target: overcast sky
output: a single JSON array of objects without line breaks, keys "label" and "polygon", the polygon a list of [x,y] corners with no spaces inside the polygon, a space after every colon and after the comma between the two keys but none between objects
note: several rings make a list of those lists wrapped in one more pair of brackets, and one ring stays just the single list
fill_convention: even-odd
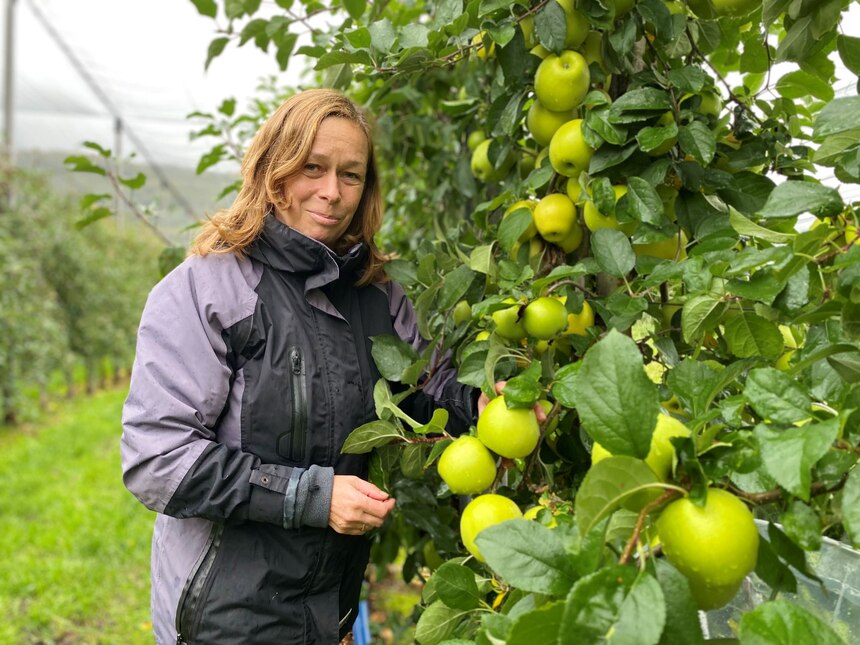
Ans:
[{"label": "overcast sky", "polygon": [[[81,151],[81,143],[88,139],[113,148],[113,122],[108,109],[76,69],[43,22],[51,26],[148,149],[163,165],[182,164],[194,167],[205,144],[194,146],[187,140],[191,126],[184,116],[193,111],[213,111],[224,98],[232,96],[241,101],[253,95],[260,78],[277,74],[283,83],[297,81],[301,67],[295,59],[285,75],[280,72],[272,55],[261,52],[251,43],[240,49],[232,45],[203,72],[208,43],[216,36],[214,21],[198,14],[190,0],[15,0],[15,69],[13,139],[15,149],[55,149]],[[6,0],[0,18],[4,27],[0,36],[5,41]]]}]

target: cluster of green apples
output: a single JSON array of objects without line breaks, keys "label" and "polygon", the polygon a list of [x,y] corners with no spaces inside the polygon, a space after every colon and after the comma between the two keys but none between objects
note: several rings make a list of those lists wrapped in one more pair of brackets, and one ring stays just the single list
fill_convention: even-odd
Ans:
[{"label": "cluster of green apples", "polygon": [[[519,23],[527,46],[532,54],[541,58],[534,79],[534,93],[525,117],[525,127],[531,140],[539,147],[533,165],[536,169],[548,162],[562,182],[562,190],[553,190],[539,199],[532,198],[515,201],[506,208],[503,218],[524,208],[532,215],[532,222],[521,234],[511,252],[515,257],[522,245],[528,244],[530,258],[542,253],[544,243],[555,244],[567,254],[575,252],[582,245],[586,229],[591,232],[604,228],[620,230],[629,236],[635,233],[636,222],[618,222],[614,208],[602,213],[593,200],[586,173],[595,150],[590,146],[583,131],[585,108],[582,104],[589,91],[602,88],[593,84],[590,67],[596,65],[605,71],[602,59],[602,32],[591,30],[586,16],[576,8],[575,0],[550,0],[558,3],[564,12],[566,21],[564,50],[557,54],[549,52],[535,39],[533,15],[526,16]],[[503,181],[517,162],[513,152],[493,163],[490,158],[491,141],[480,131],[474,131],[467,142],[472,151],[471,166],[474,177],[490,183]],[[689,241],[685,232],[679,228],[677,234],[653,242],[633,244],[634,253],[664,259],[684,259]],[[715,92],[685,97],[685,106],[695,105],[697,113],[719,115],[723,103]],[[678,192],[667,186],[661,186],[665,214],[674,221],[674,200]],[[647,153],[653,156],[668,154],[675,146],[678,136],[670,136]],[[678,129],[673,112],[667,111],[649,127]],[[485,61],[493,50],[485,47],[486,34],[478,34],[475,41],[479,58]],[[616,16],[622,16],[632,9],[636,0],[614,0]],[[627,192],[627,185],[614,185],[615,205]],[[670,11],[686,11],[686,7],[677,3],[667,2]],[[721,4],[744,4],[737,0],[721,0]]]},{"label": "cluster of green apples", "polygon": [[[529,456],[537,447],[542,432],[534,408],[509,408],[503,394],[488,402],[478,419],[476,436],[463,434],[446,447],[439,459],[437,467],[440,476],[452,492],[459,495],[476,495],[462,511],[460,525],[461,538],[466,549],[480,561],[484,560],[475,542],[477,535],[486,528],[509,519],[523,517],[537,521],[541,506],[530,507],[524,514],[514,501],[502,495],[487,491],[494,483],[497,475],[496,456],[512,459],[520,459]],[[547,400],[539,403],[547,412],[551,406]],[[551,422],[548,431],[553,429]]]}]

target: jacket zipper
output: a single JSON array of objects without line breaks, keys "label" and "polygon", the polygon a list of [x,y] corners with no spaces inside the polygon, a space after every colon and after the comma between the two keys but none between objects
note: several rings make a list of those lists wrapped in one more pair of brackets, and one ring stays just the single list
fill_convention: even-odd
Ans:
[{"label": "jacket zipper", "polygon": [[292,413],[291,418],[292,429],[290,453],[294,461],[300,462],[304,459],[307,425],[307,409],[306,374],[305,365],[302,354],[299,348],[295,346],[290,348],[289,353],[291,368]]},{"label": "jacket zipper", "polygon": [[[194,635],[194,627],[198,621],[202,608],[200,597],[205,583],[212,569],[213,564],[218,551],[223,530],[223,526],[219,525],[213,529],[206,546],[202,554],[186,582],[177,605],[176,621],[177,637],[176,644],[180,645],[190,641]],[[187,628],[183,634],[183,627]]]}]

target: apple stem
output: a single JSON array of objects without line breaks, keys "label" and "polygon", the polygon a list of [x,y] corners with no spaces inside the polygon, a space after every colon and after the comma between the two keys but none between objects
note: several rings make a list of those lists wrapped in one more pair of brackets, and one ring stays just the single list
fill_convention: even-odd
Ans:
[{"label": "apple stem", "polygon": [[625,546],[624,550],[619,560],[619,564],[627,564],[631,557],[640,536],[646,517],[654,510],[675,497],[680,495],[679,491],[673,488],[665,491],[661,496],[645,505],[640,511],[633,531]]}]

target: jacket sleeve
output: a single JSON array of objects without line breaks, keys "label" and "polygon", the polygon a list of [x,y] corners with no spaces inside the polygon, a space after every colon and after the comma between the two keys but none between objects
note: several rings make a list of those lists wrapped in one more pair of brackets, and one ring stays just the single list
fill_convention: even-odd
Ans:
[{"label": "jacket sleeve", "polygon": [[292,528],[302,525],[327,526],[333,471],[317,467],[306,470],[273,464],[263,464],[257,456],[218,440],[216,429],[229,400],[234,376],[223,331],[254,312],[254,294],[245,284],[212,274],[212,267],[238,261],[232,257],[209,261],[204,271],[202,258],[191,258],[164,279],[151,292],[141,318],[129,393],[123,409],[123,432],[120,444],[124,484],[144,505],[154,511],[181,518],[196,517],[225,522],[260,521]]},{"label": "jacket sleeve", "polygon": [[[422,382],[422,389],[402,403],[408,412],[417,419],[429,420],[435,408],[442,407],[449,412],[448,432],[456,436],[468,431],[469,427],[477,422],[477,401],[481,390],[459,382],[450,351],[440,356],[435,351],[430,362],[432,368],[428,378]],[[419,335],[416,314],[412,305],[401,286],[393,282],[388,284],[390,309],[395,331],[399,337],[420,352],[427,347],[428,342]]]}]

